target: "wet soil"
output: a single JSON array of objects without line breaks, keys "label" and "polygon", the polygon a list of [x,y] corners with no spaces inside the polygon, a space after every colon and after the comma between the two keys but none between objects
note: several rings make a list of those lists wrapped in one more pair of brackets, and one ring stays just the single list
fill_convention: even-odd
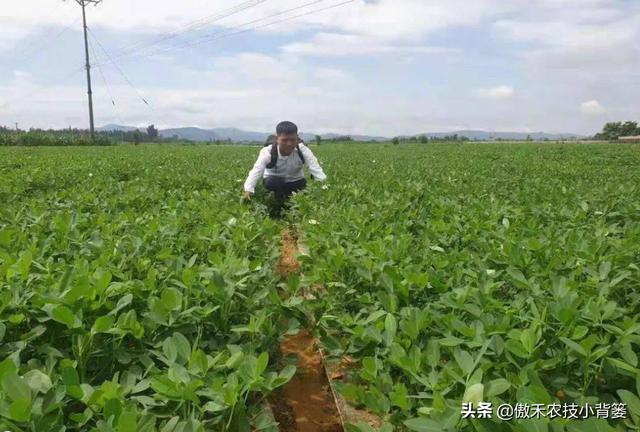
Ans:
[{"label": "wet soil", "polygon": [[[270,403],[281,431],[286,432],[340,432],[344,430],[338,409],[325,370],[322,357],[314,337],[308,330],[302,330],[296,335],[286,337],[280,344],[280,350],[284,362],[288,360],[296,364],[297,371],[293,378],[270,398]],[[298,237],[295,227],[291,226],[281,231],[281,256],[276,269],[279,275],[284,279],[289,275],[300,271],[300,265],[296,258],[298,251]]]}]

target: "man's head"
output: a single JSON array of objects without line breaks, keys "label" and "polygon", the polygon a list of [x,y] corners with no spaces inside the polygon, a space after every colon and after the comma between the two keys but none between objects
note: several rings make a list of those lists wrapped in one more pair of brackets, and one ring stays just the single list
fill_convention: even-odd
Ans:
[{"label": "man's head", "polygon": [[278,146],[280,151],[283,155],[287,155],[291,154],[296,147],[298,140],[298,130],[297,126],[293,123],[289,121],[283,121],[277,125],[276,130],[276,134]]}]

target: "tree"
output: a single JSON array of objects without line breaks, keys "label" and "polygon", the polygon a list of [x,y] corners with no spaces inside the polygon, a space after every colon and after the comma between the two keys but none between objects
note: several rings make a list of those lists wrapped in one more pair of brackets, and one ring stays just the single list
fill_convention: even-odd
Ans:
[{"label": "tree", "polygon": [[399,143],[399,139],[398,137],[394,137],[392,140],[392,142],[394,145],[398,145]]},{"label": "tree", "polygon": [[605,124],[602,131],[594,136],[596,139],[607,140],[617,140],[619,137],[628,136],[640,135],[640,129],[637,122],[629,121],[623,122],[610,122]]},{"label": "tree", "polygon": [[315,135],[315,140],[317,145],[321,145],[322,143],[322,137],[319,135]]},{"label": "tree", "polygon": [[428,137],[424,135],[421,135],[419,139],[421,144],[427,144],[428,142]]},{"label": "tree", "polygon": [[140,143],[142,139],[142,133],[138,130],[136,129],[133,133],[133,140],[135,145],[141,144]]},{"label": "tree", "polygon": [[147,134],[150,139],[153,140],[157,138],[159,134],[158,130],[157,130],[153,124],[152,124],[147,127]]},{"label": "tree", "polygon": [[621,125],[620,132],[621,132],[620,136],[632,136],[640,134],[640,129],[637,122],[630,121],[626,121],[625,123]]}]

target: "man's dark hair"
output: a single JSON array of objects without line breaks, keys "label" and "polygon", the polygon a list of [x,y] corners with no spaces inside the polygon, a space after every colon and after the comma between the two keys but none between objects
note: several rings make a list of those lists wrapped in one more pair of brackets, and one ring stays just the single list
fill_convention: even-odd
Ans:
[{"label": "man's dark hair", "polygon": [[276,128],[276,134],[279,135],[286,135],[297,134],[298,132],[298,127],[293,123],[289,121],[284,121],[280,123],[279,123]]}]

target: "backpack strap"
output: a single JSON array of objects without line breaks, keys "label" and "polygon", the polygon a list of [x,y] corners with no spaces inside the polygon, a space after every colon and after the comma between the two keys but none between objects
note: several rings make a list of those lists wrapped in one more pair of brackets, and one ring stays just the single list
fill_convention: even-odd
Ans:
[{"label": "backpack strap", "polygon": [[271,161],[267,164],[266,168],[269,169],[274,169],[277,165],[278,156],[278,152],[277,143],[273,143],[271,146]]},{"label": "backpack strap", "polygon": [[[268,169],[272,169],[276,168],[277,164],[278,156],[278,152],[277,141],[271,139],[276,137],[270,136],[265,146],[271,145],[271,159],[270,163],[265,167]],[[297,153],[303,165],[306,163],[305,159],[300,148],[300,144],[304,141],[299,138],[296,145]]]},{"label": "backpack strap", "polygon": [[297,148],[297,152],[301,161],[303,165],[306,163],[305,159],[300,149],[300,143],[304,142],[300,139],[299,138],[296,148]]}]

